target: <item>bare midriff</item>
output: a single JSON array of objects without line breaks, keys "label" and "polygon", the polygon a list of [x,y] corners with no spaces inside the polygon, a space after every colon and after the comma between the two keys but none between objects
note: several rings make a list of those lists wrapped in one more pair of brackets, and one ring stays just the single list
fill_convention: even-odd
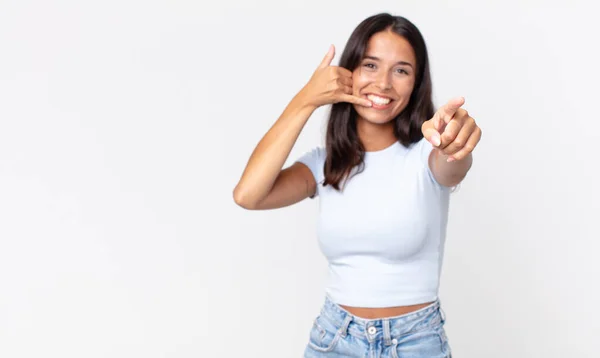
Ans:
[{"label": "bare midriff", "polygon": [[352,314],[358,317],[368,319],[378,319],[398,316],[413,312],[428,306],[434,302],[405,306],[378,308],[350,307],[351,306],[339,305],[343,308]]}]

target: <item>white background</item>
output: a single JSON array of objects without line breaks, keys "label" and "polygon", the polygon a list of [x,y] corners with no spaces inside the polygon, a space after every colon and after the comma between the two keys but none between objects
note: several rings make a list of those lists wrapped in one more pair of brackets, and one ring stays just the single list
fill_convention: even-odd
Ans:
[{"label": "white background", "polygon": [[[484,130],[471,173],[452,198],[441,298],[447,317],[447,330],[455,357],[598,357],[600,328],[598,277],[600,193],[598,186],[598,79],[598,21],[591,2],[564,2],[394,1],[304,1],[300,2],[106,1],[0,1],[0,358],[80,357],[301,357],[311,325],[322,303],[327,268],[315,238],[316,200],[275,211],[251,212],[235,206],[231,194],[253,148],[315,69],[332,43],[340,54],[353,28],[365,18],[382,10],[407,17],[421,29],[429,47],[437,107],[455,95],[466,97],[465,107]],[[325,107],[311,118],[287,162],[323,141]]]}]

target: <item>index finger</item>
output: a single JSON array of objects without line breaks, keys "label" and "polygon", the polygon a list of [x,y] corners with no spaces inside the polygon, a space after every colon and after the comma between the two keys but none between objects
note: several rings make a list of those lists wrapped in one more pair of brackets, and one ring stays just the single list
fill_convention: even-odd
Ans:
[{"label": "index finger", "polygon": [[466,100],[462,97],[459,97],[452,99],[439,109],[438,113],[446,123],[448,123],[461,106],[464,105],[465,101]]}]

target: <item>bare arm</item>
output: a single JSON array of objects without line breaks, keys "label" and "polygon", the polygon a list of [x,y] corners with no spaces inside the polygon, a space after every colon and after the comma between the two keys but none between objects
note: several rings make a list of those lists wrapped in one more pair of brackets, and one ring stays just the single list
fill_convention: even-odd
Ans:
[{"label": "bare arm", "polygon": [[302,163],[297,162],[287,168],[282,170],[275,181],[273,186],[267,196],[255,206],[247,209],[262,210],[276,209],[292,205],[316,194],[316,182],[312,173],[308,167]]},{"label": "bare arm", "polygon": [[[280,198],[271,199],[267,206],[273,208],[275,203],[290,204],[301,200],[308,196],[303,193],[301,182],[309,179],[306,174],[310,174],[310,178],[314,179],[310,170],[304,166],[308,173],[297,168],[292,168],[282,171],[283,166],[288,157],[291,150],[308,119],[315,109],[305,103],[301,96],[296,96],[290,103],[276,122],[257,145],[250,158],[239,182],[234,190],[234,199],[237,204],[248,209],[261,209],[261,204],[272,190],[276,181],[279,181],[277,187]],[[291,193],[289,198],[284,197],[285,192]]]},{"label": "bare arm", "polygon": [[323,105],[344,101],[370,107],[371,101],[352,95],[352,73],[346,69],[329,65],[335,54],[333,45],[305,87],[295,96],[275,123],[259,142],[251,155],[239,182],[236,186],[233,194],[235,202],[242,207],[249,209],[270,209],[290,205],[314,194],[316,186],[316,182],[309,168],[300,163],[295,164],[284,170],[282,168],[303,128],[315,109]]}]

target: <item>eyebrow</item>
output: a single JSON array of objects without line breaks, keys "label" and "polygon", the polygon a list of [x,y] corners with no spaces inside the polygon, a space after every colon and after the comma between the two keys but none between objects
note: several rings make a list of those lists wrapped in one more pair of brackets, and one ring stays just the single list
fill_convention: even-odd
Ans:
[{"label": "eyebrow", "polygon": [[[377,61],[381,61],[381,59],[377,57],[368,55],[363,58],[365,59],[369,59]],[[406,65],[411,67],[412,69],[413,65],[411,63],[404,61],[399,61],[395,64],[404,65]]]}]

